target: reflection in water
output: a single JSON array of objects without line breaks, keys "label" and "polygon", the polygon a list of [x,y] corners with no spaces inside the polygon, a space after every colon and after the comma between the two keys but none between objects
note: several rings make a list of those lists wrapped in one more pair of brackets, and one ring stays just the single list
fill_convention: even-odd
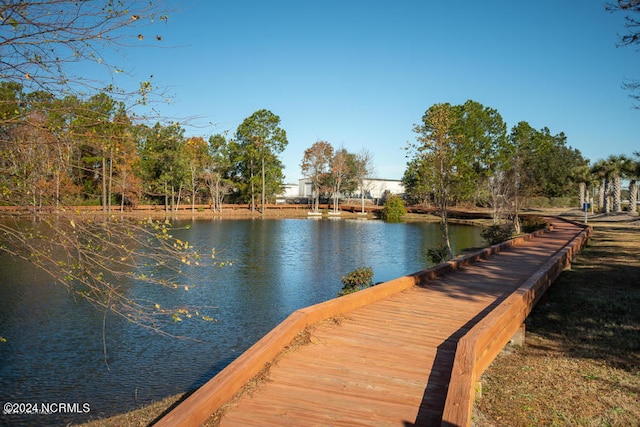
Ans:
[{"label": "reflection in water", "polygon": [[[371,266],[374,271],[374,282],[385,281],[429,267],[426,250],[440,244],[438,224],[426,223],[391,224],[378,221],[289,219],[285,220],[237,220],[177,222],[176,226],[191,225],[190,229],[174,232],[175,236],[201,247],[215,247],[218,259],[233,262],[229,267],[195,269],[185,283],[191,290],[172,290],[135,283],[127,284],[135,296],[159,302],[163,306],[208,306],[207,312],[216,322],[205,322],[192,319],[171,325],[170,333],[187,336],[191,339],[176,339],[158,335],[108,314],[106,334],[108,365],[104,361],[102,338],[103,314],[83,301],[78,301],[61,286],[55,285],[27,264],[0,255],[0,335],[8,340],[0,345],[0,402],[41,402],[90,403],[91,413],[11,416],[0,415],[0,422],[15,425],[56,425],[124,412],[142,404],[197,387],[209,379],[296,309],[333,298],[342,287],[341,276],[361,266]],[[470,226],[451,226],[452,242],[455,251],[481,245],[480,230]]]}]

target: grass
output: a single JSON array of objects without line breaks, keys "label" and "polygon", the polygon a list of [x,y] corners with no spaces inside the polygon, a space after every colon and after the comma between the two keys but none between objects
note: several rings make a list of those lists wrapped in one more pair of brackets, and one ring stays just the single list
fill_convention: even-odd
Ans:
[{"label": "grass", "polygon": [[527,335],[524,347],[500,355],[482,376],[482,397],[477,400],[474,412],[474,426],[502,426],[640,426],[640,229],[637,222],[633,223],[597,223],[588,245],[569,270],[563,272],[528,318],[526,324]]},{"label": "grass", "polygon": [[110,427],[114,426],[127,427],[142,427],[151,425],[163,414],[170,408],[176,405],[183,398],[184,394],[178,394],[139,408],[135,410],[108,418],[98,419],[82,424],[83,427]]}]

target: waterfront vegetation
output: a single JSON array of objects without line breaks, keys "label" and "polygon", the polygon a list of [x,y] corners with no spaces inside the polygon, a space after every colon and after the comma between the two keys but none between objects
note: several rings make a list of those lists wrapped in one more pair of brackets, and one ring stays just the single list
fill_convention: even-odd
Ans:
[{"label": "waterfront vegetation", "polygon": [[372,267],[360,267],[344,275],[341,280],[343,285],[342,290],[338,294],[338,296],[344,296],[358,291],[373,286],[373,281],[374,273]]},{"label": "waterfront vegetation", "polygon": [[381,212],[381,217],[386,221],[393,222],[397,222],[402,220],[402,219],[407,213],[404,200],[399,196],[395,195],[387,198],[384,204],[384,206]]}]

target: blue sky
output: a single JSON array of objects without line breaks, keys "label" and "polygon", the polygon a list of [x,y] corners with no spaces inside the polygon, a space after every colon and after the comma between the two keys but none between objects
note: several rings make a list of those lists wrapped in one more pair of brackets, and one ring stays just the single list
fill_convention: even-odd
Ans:
[{"label": "blue sky", "polygon": [[164,114],[179,119],[190,118],[187,134],[205,136],[229,130],[231,136],[243,119],[263,107],[280,116],[282,127],[287,131],[289,143],[282,155],[287,183],[301,178],[300,165],[304,150],[320,139],[353,152],[366,148],[373,154],[376,177],[400,180],[407,164],[403,148],[416,138],[412,129],[429,106],[443,102],[459,104],[471,99],[498,110],[509,128],[524,120],[536,128],[548,127],[552,133],[565,132],[571,145],[593,161],[615,154],[630,154],[640,149],[640,110],[634,108],[628,92],[620,88],[626,77],[640,79],[640,52],[635,48],[616,48],[617,36],[624,32],[623,15],[606,12],[604,0],[542,0],[531,2],[489,0],[448,2],[422,0],[366,1],[247,1],[186,0],[176,3],[167,23],[144,30],[162,34],[162,49],[135,49],[126,53],[127,68],[141,81],[153,75],[154,84],[168,87],[174,94],[171,104],[155,106]]}]

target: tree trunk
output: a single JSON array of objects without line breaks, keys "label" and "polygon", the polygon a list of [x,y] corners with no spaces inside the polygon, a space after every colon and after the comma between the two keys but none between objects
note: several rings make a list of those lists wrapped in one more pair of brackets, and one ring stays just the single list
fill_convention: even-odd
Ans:
[{"label": "tree trunk", "polygon": [[637,182],[634,178],[630,181],[629,188],[629,209],[630,213],[634,214],[637,213],[637,203],[638,189]]},{"label": "tree trunk", "polygon": [[621,179],[619,174],[613,175],[612,197],[613,195],[613,212],[622,212],[621,195]]},{"label": "tree trunk", "polygon": [[168,210],[169,205],[168,202],[168,185],[167,181],[164,181],[164,196],[165,202],[164,200],[165,212],[169,211]]},{"label": "tree trunk", "polygon": [[250,207],[251,212],[255,212],[255,186],[254,177],[253,160],[251,160],[250,170],[251,168],[250,179],[251,199],[251,209]]},{"label": "tree trunk", "polygon": [[109,167],[108,192],[107,193],[108,212],[111,212],[112,193],[113,171],[113,147],[110,148]]},{"label": "tree trunk", "polygon": [[104,153],[103,152],[102,161],[102,210],[106,212],[107,210],[107,192],[106,171],[106,157]]},{"label": "tree trunk", "polygon": [[173,183],[172,182],[171,189],[171,208],[170,210],[173,214],[175,211],[175,187]]},{"label": "tree trunk", "polygon": [[580,182],[579,185],[579,208],[582,209],[584,208],[586,191],[586,183],[584,182]]},{"label": "tree trunk", "polygon": [[448,224],[448,220],[447,207],[442,208],[440,213],[441,219],[441,228],[442,234],[445,244],[447,251],[448,256],[448,260],[450,260],[454,257],[450,241]]},{"label": "tree trunk", "polygon": [[265,206],[266,183],[265,176],[266,178],[265,167],[265,162],[264,155],[263,153],[262,160],[262,186],[261,203],[262,207],[261,208],[261,214],[263,214],[264,216]]},{"label": "tree trunk", "polygon": [[177,212],[179,210],[181,201],[181,195],[183,187],[183,185],[181,184],[178,190],[176,207],[175,210]]},{"label": "tree trunk", "polygon": [[193,170],[192,172],[192,194],[191,207],[192,215],[195,211],[195,207],[196,189],[196,181]]},{"label": "tree trunk", "polygon": [[601,189],[602,205],[602,212],[605,213],[609,213],[610,211],[609,194],[609,180],[605,177],[603,185]]},{"label": "tree trunk", "polygon": [[60,179],[60,170],[58,169],[55,174],[56,181],[55,188],[55,199],[56,197],[55,203],[56,211],[60,210],[59,209],[60,195],[60,184],[61,186]]}]

